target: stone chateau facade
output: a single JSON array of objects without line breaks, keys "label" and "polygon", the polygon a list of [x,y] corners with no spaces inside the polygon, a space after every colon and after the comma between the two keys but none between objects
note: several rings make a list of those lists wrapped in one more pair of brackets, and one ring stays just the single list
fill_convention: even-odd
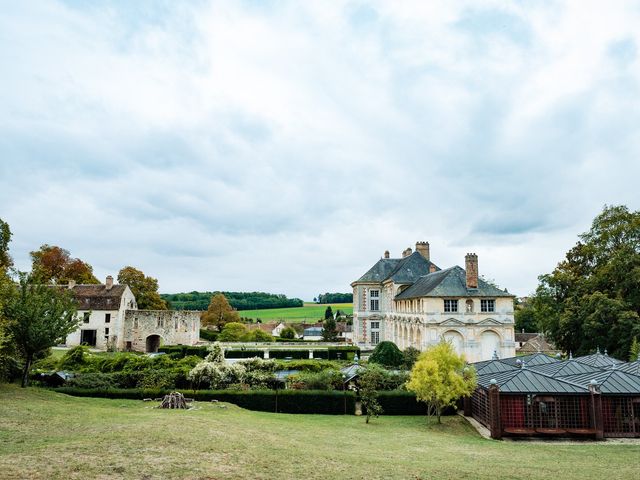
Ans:
[{"label": "stone chateau facade", "polygon": [[354,303],[354,338],[357,343],[366,346],[374,345],[384,340],[393,341],[401,349],[411,346],[421,350],[437,343],[443,338],[451,341],[457,352],[465,355],[467,361],[473,362],[490,359],[495,352],[500,358],[515,356],[514,327],[514,295],[487,283],[478,274],[478,255],[471,253],[465,256],[465,270],[458,266],[442,269],[430,260],[430,247],[428,242],[417,242],[415,253],[410,247],[404,251],[401,258],[391,258],[388,251],[361,277],[352,283]]},{"label": "stone chateau facade", "polygon": [[135,297],[128,286],[115,284],[109,275],[103,285],[77,285],[72,281],[68,287],[73,293],[79,305],[77,315],[81,326],[67,337],[66,346],[85,344],[97,349],[106,350],[110,348],[127,351],[156,352],[162,344],[172,344],[194,345],[199,341],[200,329],[200,311],[142,310],[138,310]]}]

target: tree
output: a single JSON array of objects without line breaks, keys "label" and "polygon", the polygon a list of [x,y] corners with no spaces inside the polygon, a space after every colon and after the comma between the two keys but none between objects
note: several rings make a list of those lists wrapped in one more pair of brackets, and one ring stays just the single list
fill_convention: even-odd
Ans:
[{"label": "tree", "polygon": [[244,340],[254,342],[272,342],[274,337],[265,332],[258,328],[249,331],[246,335]]},{"label": "tree", "polygon": [[323,325],[322,334],[323,341],[330,342],[336,341],[338,337],[338,334],[336,322],[332,317],[326,320],[325,320]]},{"label": "tree", "polygon": [[218,341],[223,342],[236,342],[243,341],[246,339],[248,332],[246,326],[241,323],[235,322],[230,322],[223,326],[221,333],[218,336]]},{"label": "tree", "polygon": [[389,367],[400,367],[404,360],[403,354],[396,345],[396,344],[390,341],[383,341],[377,344],[373,352],[369,358],[369,362],[378,364]]},{"label": "tree", "polygon": [[325,311],[324,315],[324,319],[333,319],[334,317],[331,306],[328,306]]},{"label": "tree", "polygon": [[630,349],[629,361],[631,362],[635,361],[640,360],[640,344],[638,341],[637,337],[634,337]]},{"label": "tree", "polygon": [[438,423],[441,423],[441,414],[443,409],[448,406],[453,406],[460,397],[470,396],[476,387],[476,376],[475,369],[465,366],[465,361],[462,355],[457,355],[453,346],[450,342],[443,340],[438,344],[429,348],[421,354],[411,372],[410,379],[406,386],[408,390],[414,392],[418,401],[424,401],[428,407],[428,415],[436,414]]},{"label": "tree", "polygon": [[378,391],[384,382],[384,370],[377,365],[373,364],[366,369],[360,369],[358,381],[359,391],[362,406],[366,413],[366,423],[368,424],[371,417],[377,417],[384,412],[378,401]]},{"label": "tree", "polygon": [[516,332],[529,332],[533,333],[539,331],[535,312],[532,306],[528,304],[522,304],[516,303],[514,313],[515,325],[514,327]]},{"label": "tree", "polygon": [[606,348],[612,356],[628,359],[632,339],[640,334],[640,231],[640,211],[630,211],[624,206],[605,206],[602,212],[595,218],[589,231],[578,236],[579,240],[551,273],[539,276],[539,285],[530,301],[536,323],[562,350],[580,355],[595,351],[597,347]]},{"label": "tree", "polygon": [[207,311],[202,314],[201,319],[202,326],[212,326],[218,329],[218,331],[222,331],[224,326],[228,323],[233,322],[240,323],[239,313],[232,308],[224,295],[220,293],[216,293],[212,297]]},{"label": "tree", "polygon": [[419,356],[421,352],[416,347],[408,347],[402,352],[403,356],[403,360],[402,367],[408,370],[412,369]]},{"label": "tree", "polygon": [[287,339],[295,339],[296,337],[296,332],[294,328],[290,327],[286,327],[281,331],[280,336],[280,338]]},{"label": "tree", "polygon": [[71,258],[69,251],[58,246],[45,244],[38,250],[30,252],[32,263],[32,277],[38,281],[44,283],[65,284],[72,280],[79,284],[100,284],[98,280],[93,274],[93,268],[87,263],[77,258]]},{"label": "tree", "polygon": [[141,271],[131,266],[126,266],[119,271],[117,278],[119,284],[128,285],[136,299],[138,308],[144,310],[168,310],[167,302],[161,298],[158,292],[158,283],[157,279],[146,275]]},{"label": "tree", "polygon": [[8,319],[8,330],[25,360],[22,377],[22,387],[27,386],[29,373],[34,357],[64,340],[68,334],[77,329],[79,321],[76,317],[77,305],[70,291],[33,283],[27,276],[22,274],[18,285],[13,286],[12,290],[7,299],[3,309],[4,316]]},{"label": "tree", "polygon": [[9,225],[4,221],[0,217],[0,274],[6,273],[9,268],[12,267],[13,263],[12,259],[9,253],[9,243],[11,239],[12,234]]}]

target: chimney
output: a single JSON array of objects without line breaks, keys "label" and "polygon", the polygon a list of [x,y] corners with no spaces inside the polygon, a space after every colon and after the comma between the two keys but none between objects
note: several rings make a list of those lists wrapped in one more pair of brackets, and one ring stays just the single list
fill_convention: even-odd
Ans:
[{"label": "chimney", "polygon": [[113,286],[113,277],[110,275],[106,277],[106,281],[105,286],[106,286],[106,290],[110,290]]},{"label": "chimney", "polygon": [[478,256],[474,253],[468,253],[465,257],[466,280],[467,288],[470,289],[478,289]]},{"label": "chimney", "polygon": [[411,247],[408,247],[407,249],[403,251],[403,258],[410,256],[412,254],[412,250]]},{"label": "chimney", "polygon": [[72,279],[71,278],[68,282],[68,289],[73,289],[75,287],[76,283],[76,281]]},{"label": "chimney", "polygon": [[431,265],[430,263],[429,269],[429,273],[433,273],[436,272],[436,266],[432,263]]},{"label": "chimney", "polygon": [[430,260],[430,254],[429,243],[427,242],[417,242],[415,246],[416,251],[420,253],[426,260]]},{"label": "chimney", "polygon": [[385,259],[389,259],[390,257],[390,253],[387,249],[384,253],[384,257]]}]

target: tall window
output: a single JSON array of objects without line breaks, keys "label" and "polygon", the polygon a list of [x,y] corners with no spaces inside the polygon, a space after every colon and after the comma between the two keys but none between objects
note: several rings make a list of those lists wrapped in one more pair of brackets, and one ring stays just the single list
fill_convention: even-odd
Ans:
[{"label": "tall window", "polygon": [[481,299],[481,312],[494,312],[495,310],[495,300],[491,299]]},{"label": "tall window", "polygon": [[105,313],[105,323],[110,323],[111,318],[111,314],[109,313]]},{"label": "tall window", "polygon": [[444,299],[444,312],[458,312],[458,300],[456,299]]},{"label": "tall window", "polygon": [[371,334],[371,344],[376,345],[379,343],[379,332],[377,331],[372,331]]},{"label": "tall window", "polygon": [[83,315],[83,322],[86,323],[84,324],[89,323],[90,319],[90,314],[89,312],[85,312]]},{"label": "tall window", "polygon": [[370,290],[370,310],[373,311],[379,311],[379,290]]}]

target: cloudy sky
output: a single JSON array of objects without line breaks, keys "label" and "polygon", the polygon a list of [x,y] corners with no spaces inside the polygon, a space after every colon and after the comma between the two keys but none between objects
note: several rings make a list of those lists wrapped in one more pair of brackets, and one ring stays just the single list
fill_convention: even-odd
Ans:
[{"label": "cloudy sky", "polygon": [[430,241],[433,260],[440,266],[463,265],[466,251],[478,253],[480,272],[520,296],[533,291],[538,274],[550,271],[605,204],[624,204],[639,209],[640,145],[640,2],[570,1],[328,1],[45,1],[3,2],[0,26],[0,213],[15,234],[10,248],[19,269],[29,269],[29,252],[44,243],[60,245],[91,264],[100,279],[130,264],[159,279],[161,292],[201,290],[260,290],[311,299],[319,292],[344,291],[388,249],[395,257],[418,240]]}]

